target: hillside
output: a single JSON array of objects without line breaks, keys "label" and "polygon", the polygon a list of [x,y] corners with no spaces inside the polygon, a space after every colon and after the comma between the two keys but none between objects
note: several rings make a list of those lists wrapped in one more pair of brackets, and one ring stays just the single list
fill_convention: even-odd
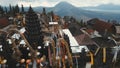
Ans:
[{"label": "hillside", "polygon": [[[45,7],[46,9],[46,11],[51,12],[49,11],[53,11],[57,14],[61,16],[72,16],[79,20],[81,19],[86,20],[88,20],[92,18],[99,18],[105,20],[115,20],[120,21],[120,13],[105,12],[95,11],[86,10],[83,8],[79,8],[72,5],[66,2],[61,2],[59,3],[53,7]],[[34,7],[35,11],[40,12],[42,12],[42,8],[44,7],[35,7],[35,9]]]},{"label": "hillside", "polygon": [[103,4],[93,7],[83,7],[83,8],[88,9],[92,9],[105,10],[111,10],[109,11],[114,10],[120,10],[120,5],[117,5],[109,3],[110,4]]}]

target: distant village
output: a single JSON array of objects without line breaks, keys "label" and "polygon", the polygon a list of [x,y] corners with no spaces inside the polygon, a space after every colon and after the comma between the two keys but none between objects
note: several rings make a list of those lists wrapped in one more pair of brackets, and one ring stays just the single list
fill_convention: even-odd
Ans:
[{"label": "distant village", "polygon": [[9,5],[9,8],[4,7],[0,6],[0,68],[120,68],[120,39],[120,24],[115,22],[116,21],[104,21],[98,18],[94,18],[89,20],[90,21],[83,21],[85,20],[77,21],[75,17],[69,16],[67,16],[61,17],[57,15],[52,11],[47,13],[45,8],[44,7],[42,12],[35,12],[33,8],[30,6],[27,12],[26,10],[25,12],[23,4],[20,8],[17,4],[16,6]]}]

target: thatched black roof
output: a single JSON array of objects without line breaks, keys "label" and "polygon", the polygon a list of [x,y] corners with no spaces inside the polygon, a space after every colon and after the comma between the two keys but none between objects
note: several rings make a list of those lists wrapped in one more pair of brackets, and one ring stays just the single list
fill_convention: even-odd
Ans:
[{"label": "thatched black roof", "polygon": [[98,43],[98,45],[100,48],[107,47],[112,47],[117,46],[114,40],[102,37],[96,37],[91,39],[94,41],[97,45]]}]

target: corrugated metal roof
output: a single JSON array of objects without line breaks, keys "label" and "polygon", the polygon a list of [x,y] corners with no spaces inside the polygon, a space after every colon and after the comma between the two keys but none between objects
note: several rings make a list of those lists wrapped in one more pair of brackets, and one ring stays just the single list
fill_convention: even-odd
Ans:
[{"label": "corrugated metal roof", "polygon": [[71,47],[72,51],[72,53],[80,53],[82,50],[84,48],[86,52],[89,51],[87,47],[85,46],[77,46],[75,47]]},{"label": "corrugated metal roof", "polygon": [[75,38],[74,38],[69,30],[70,29],[65,29],[61,30],[67,35],[68,35],[68,36],[70,40],[70,46],[79,46],[79,45]]},{"label": "corrugated metal roof", "polygon": [[57,25],[59,23],[57,22],[49,22],[49,25]]},{"label": "corrugated metal roof", "polygon": [[74,39],[74,35],[73,37],[70,31],[68,30],[70,29],[64,29],[62,30],[67,36],[68,34],[68,36],[70,40],[70,44],[72,51],[72,53],[77,53],[81,52],[82,48],[85,48],[86,51],[90,51],[89,50],[86,45],[79,46],[79,45],[75,38]]},{"label": "corrugated metal roof", "polygon": [[23,33],[26,31],[24,27],[20,29],[20,32]]}]

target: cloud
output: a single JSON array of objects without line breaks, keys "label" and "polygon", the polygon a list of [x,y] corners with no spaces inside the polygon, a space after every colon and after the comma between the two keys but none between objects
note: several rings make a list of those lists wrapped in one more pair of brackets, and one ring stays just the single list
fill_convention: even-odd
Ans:
[{"label": "cloud", "polygon": [[20,4],[18,5],[22,4],[26,4],[24,5],[27,6],[31,4],[33,6],[42,6],[40,5],[45,6],[52,6],[61,1],[66,1],[64,0],[0,0],[0,5],[7,6],[9,6],[9,4],[13,5]]},{"label": "cloud", "polygon": [[111,3],[114,4],[118,4],[119,5],[120,4],[120,0],[113,0],[115,1],[111,0],[67,0],[68,2],[74,5],[79,7],[80,6],[96,6],[102,4],[107,4]]},{"label": "cloud", "polygon": [[46,1],[41,2],[43,1],[37,1],[37,0],[33,2],[31,1],[27,2],[29,1],[25,2],[27,1],[22,1],[17,4],[21,5],[22,4],[27,7],[31,5],[32,7],[41,6],[50,7],[54,6],[54,4],[50,2]]},{"label": "cloud", "polygon": [[32,5],[33,7],[38,6],[49,6],[49,7],[53,6],[59,2],[64,1],[66,1],[76,6],[80,6],[78,7],[83,6],[96,6],[102,4],[108,4],[109,3],[118,4],[119,6],[120,2],[119,0],[113,0],[115,1],[111,0],[0,0],[0,5],[7,6],[9,6],[9,4],[14,5],[18,4],[19,5],[24,4],[22,5],[27,6]]},{"label": "cloud", "polygon": [[15,5],[19,2],[21,1],[19,0],[0,0],[0,5],[7,6],[9,6],[9,4],[14,5]]}]

